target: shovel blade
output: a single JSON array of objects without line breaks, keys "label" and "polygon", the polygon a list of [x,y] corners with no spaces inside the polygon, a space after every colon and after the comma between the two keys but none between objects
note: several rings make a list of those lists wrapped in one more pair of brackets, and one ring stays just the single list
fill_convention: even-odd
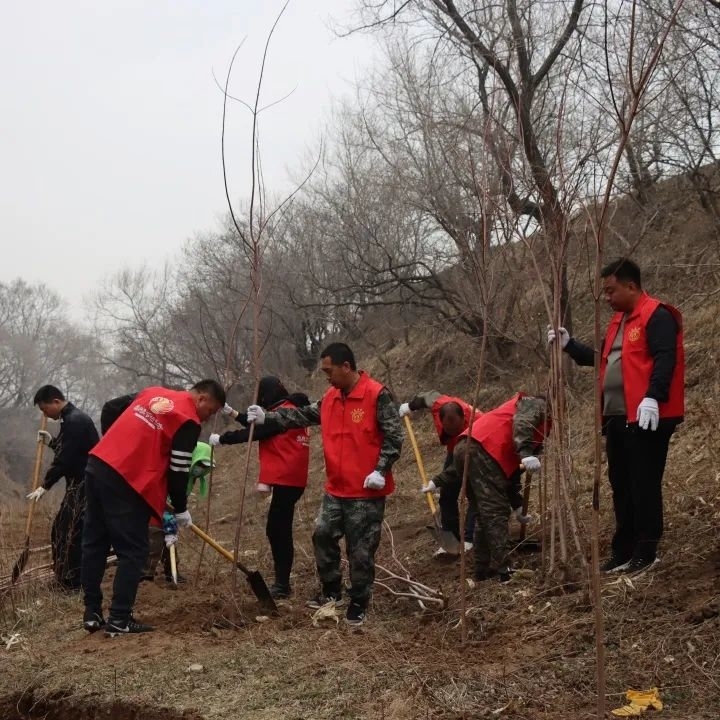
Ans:
[{"label": "shovel blade", "polygon": [[432,524],[428,529],[438,545],[450,555],[459,555],[461,551],[459,542],[452,532],[438,527]]},{"label": "shovel blade", "polygon": [[12,570],[12,574],[11,581],[13,584],[17,581],[25,567],[27,563],[29,556],[29,547],[25,547],[21,553],[19,557],[13,566]]},{"label": "shovel blade", "polygon": [[280,614],[277,605],[264,579],[259,571],[251,571],[246,574],[247,580],[253,593],[256,597],[261,606],[267,610],[272,614]]}]

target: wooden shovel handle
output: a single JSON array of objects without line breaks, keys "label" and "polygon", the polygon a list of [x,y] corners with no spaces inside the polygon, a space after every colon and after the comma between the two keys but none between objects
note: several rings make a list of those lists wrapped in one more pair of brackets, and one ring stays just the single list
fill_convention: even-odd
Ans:
[{"label": "wooden shovel handle", "polygon": [[[428,483],[427,477],[424,465],[409,416],[406,414],[403,418],[414,452],[423,487],[427,485]],[[437,510],[434,498],[431,492],[424,493],[430,510],[433,515],[435,515]]]},{"label": "wooden shovel handle", "polygon": [[189,528],[191,531],[220,554],[232,563],[246,575],[250,575],[250,570],[238,561],[236,562],[232,553],[218,543],[212,538],[195,525],[191,524]]},{"label": "wooden shovel handle", "polygon": [[[32,483],[32,491],[36,490],[39,486],[39,482],[45,445],[42,439],[38,438],[36,447],[36,451]],[[31,501],[26,524],[25,533],[26,541],[29,539],[35,508],[37,501]],[[40,431],[45,431],[47,423],[47,417],[43,414],[41,420]]]}]

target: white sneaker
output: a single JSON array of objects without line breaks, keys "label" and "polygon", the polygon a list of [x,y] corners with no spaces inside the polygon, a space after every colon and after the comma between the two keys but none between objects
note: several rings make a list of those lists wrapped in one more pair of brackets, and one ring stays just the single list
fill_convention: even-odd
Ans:
[{"label": "white sneaker", "polygon": [[442,557],[448,555],[447,551],[444,548],[440,547],[433,553],[432,558],[437,558]]},{"label": "white sneaker", "polygon": [[473,549],[473,543],[471,542],[465,541],[464,544],[464,550],[467,552]]}]

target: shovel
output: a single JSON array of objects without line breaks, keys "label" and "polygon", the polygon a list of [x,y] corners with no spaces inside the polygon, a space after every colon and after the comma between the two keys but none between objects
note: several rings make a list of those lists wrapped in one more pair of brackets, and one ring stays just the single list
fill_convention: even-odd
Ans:
[{"label": "shovel", "polygon": [[[25,541],[23,550],[13,566],[12,570],[11,583],[15,583],[24,569],[28,560],[30,549],[30,535],[34,513],[37,502],[31,501],[28,514],[25,531]],[[36,452],[32,486],[33,491],[37,489],[39,482],[39,478],[44,450],[45,445],[42,439],[38,438]],[[43,414],[41,421],[40,430],[43,431],[46,429],[47,417]]]},{"label": "shovel", "polygon": [[[449,554],[456,555],[460,554],[460,544],[458,540],[451,531],[443,529],[441,523],[438,509],[431,491],[424,494],[433,518],[433,525],[428,528],[438,544]],[[404,418],[406,429],[412,445],[422,482],[423,487],[428,483],[423,461],[420,453],[409,416],[405,415]]]},{"label": "shovel", "polygon": [[[278,608],[265,581],[259,571],[251,571],[240,562],[236,561],[236,566],[246,577],[252,591],[258,600],[260,604],[273,614],[279,614]],[[223,547],[195,525],[191,524],[189,527],[191,531],[224,557],[231,562],[234,562],[233,554]]]},{"label": "shovel", "polygon": [[[530,553],[535,552],[539,552],[541,548],[541,544],[539,540],[534,538],[526,539],[527,529],[527,524],[520,526],[519,545],[518,543],[517,551]],[[523,515],[527,515],[529,504],[531,485],[531,474],[526,474],[524,483],[522,511]],[[524,469],[521,463],[521,469]]]},{"label": "shovel", "polygon": [[176,553],[175,544],[169,545],[169,553],[171,573],[174,588],[177,588],[178,584],[177,559]]}]

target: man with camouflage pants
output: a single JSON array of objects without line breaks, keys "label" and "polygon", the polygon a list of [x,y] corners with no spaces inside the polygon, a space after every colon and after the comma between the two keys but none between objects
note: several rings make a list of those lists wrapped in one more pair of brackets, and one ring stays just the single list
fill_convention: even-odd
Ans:
[{"label": "man with camouflage pants", "polygon": [[457,482],[463,473],[466,457],[468,461],[468,496],[477,513],[477,526],[474,539],[475,577],[480,581],[498,573],[501,582],[510,581],[511,573],[507,558],[511,548],[508,530],[509,510],[511,506],[519,522],[526,525],[530,518],[522,514],[522,498],[519,491],[520,462],[529,474],[541,468],[537,456],[541,451],[547,428],[545,399],[519,393],[502,405],[483,415],[475,421],[469,433],[465,430],[453,453],[453,465],[423,487],[423,492],[430,492],[448,482]]},{"label": "man with camouflage pants", "polygon": [[399,415],[390,392],[381,384],[358,369],[351,349],[345,343],[332,343],[321,352],[321,367],[331,386],[320,400],[302,408],[284,408],[269,413],[256,404],[247,409],[248,422],[273,424],[283,430],[320,424],[327,478],[320,512],[316,520],[313,541],[317,570],[322,586],[321,593],[307,604],[315,609],[329,602],[339,603],[342,598],[342,581],[339,540],[344,536],[350,571],[350,601],[346,614],[346,622],[357,626],[364,622],[375,576],[374,556],[379,545],[386,498],[394,489],[391,467],[400,455],[403,437]]}]

